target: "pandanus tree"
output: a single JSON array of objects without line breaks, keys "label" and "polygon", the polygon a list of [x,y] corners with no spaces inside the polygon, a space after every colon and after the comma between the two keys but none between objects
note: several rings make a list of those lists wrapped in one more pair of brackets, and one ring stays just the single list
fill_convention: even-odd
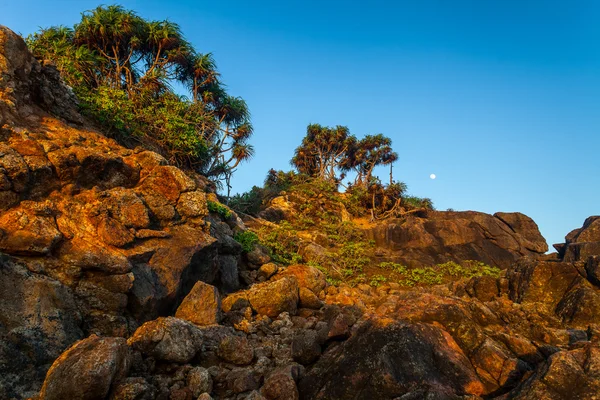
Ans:
[{"label": "pandanus tree", "polygon": [[[198,53],[184,37],[179,26],[171,21],[149,21],[120,6],[100,6],[83,14],[81,20],[74,28],[56,27],[46,29],[29,37],[28,42],[36,57],[53,60],[65,79],[80,96],[84,108],[110,129],[136,137],[142,136],[141,142],[154,150],[163,149],[163,154],[180,165],[192,167],[215,180],[224,179],[228,184],[232,174],[240,163],[252,157],[255,151],[248,142],[253,132],[248,107],[243,99],[229,95],[222,84],[212,53]],[[181,82],[189,91],[190,99],[175,93],[172,83]]]},{"label": "pandanus tree", "polygon": [[381,134],[367,135],[350,148],[342,164],[342,169],[347,171],[354,170],[356,173],[355,184],[365,187],[371,182],[374,168],[380,165],[390,165],[398,159],[398,154],[392,150],[391,143],[391,139]]},{"label": "pandanus tree", "polygon": [[349,128],[342,126],[337,126],[333,128],[328,127],[324,127],[318,124],[310,124],[307,128],[307,133],[299,147],[295,150],[295,154],[291,161],[292,165],[301,173],[327,180],[334,182],[338,179],[336,171],[340,168],[347,153],[356,143],[356,138],[349,133]]}]

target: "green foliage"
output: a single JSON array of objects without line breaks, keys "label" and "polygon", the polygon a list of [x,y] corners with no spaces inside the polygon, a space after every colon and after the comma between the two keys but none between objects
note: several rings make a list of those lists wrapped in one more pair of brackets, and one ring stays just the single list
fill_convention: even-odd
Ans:
[{"label": "green foliage", "polygon": [[404,196],[402,199],[402,205],[410,209],[420,209],[435,210],[432,200],[428,198],[422,198],[415,196]]},{"label": "green foliage", "polygon": [[375,275],[371,277],[370,284],[371,286],[378,287],[383,283],[387,282],[388,280],[389,279],[382,275]]},{"label": "green foliage", "polygon": [[218,214],[219,215],[224,219],[229,219],[232,215],[231,210],[229,209],[225,206],[217,202],[216,202],[209,200],[207,202],[207,207],[209,211],[209,212]]},{"label": "green foliage", "polygon": [[229,198],[228,205],[234,210],[239,213],[254,215],[257,215],[260,210],[263,203],[266,198],[265,190],[254,185],[251,190],[247,192],[241,194],[237,194]]},{"label": "green foliage", "polygon": [[[229,190],[231,176],[239,164],[253,156],[254,151],[248,141],[253,131],[248,108],[243,99],[229,95],[221,81],[212,55],[198,53],[184,37],[178,25],[168,20],[158,21],[147,20],[120,6],[99,6],[82,14],[81,21],[72,28],[62,26],[43,29],[27,38],[27,42],[35,57],[41,60],[53,60],[62,76],[78,95],[83,112],[125,145],[140,145],[160,153],[177,165],[193,169],[217,181],[224,180]],[[191,99],[177,95],[173,88],[177,82],[187,88]]]},{"label": "green foliage", "polygon": [[368,254],[370,247],[366,242],[350,242],[342,245],[342,246],[332,257],[332,262],[334,262],[343,270],[348,270],[353,272],[346,276],[350,276],[356,272],[362,272],[365,266],[369,265],[372,262]]},{"label": "green foliage", "polygon": [[395,263],[386,262],[379,265],[380,268],[390,272],[390,277],[402,285],[409,287],[425,285],[434,285],[443,283],[454,278],[469,278],[481,276],[490,276],[495,278],[499,277],[501,271],[499,268],[490,266],[482,262],[469,260],[462,263],[462,265],[451,261],[430,267],[415,268],[411,269],[405,266]]},{"label": "green foliage", "polygon": [[243,231],[237,232],[234,236],[234,240],[241,244],[244,253],[248,253],[254,250],[255,246],[259,241],[258,235],[250,230],[245,230],[247,231]]},{"label": "green foliage", "polygon": [[258,232],[260,243],[268,249],[273,260],[277,263],[289,265],[301,262],[302,258],[298,253],[300,242],[297,236],[297,232],[288,222],[283,222],[275,228],[261,228]]},{"label": "green foliage", "polygon": [[397,263],[389,262],[383,262],[379,264],[379,268],[393,272],[397,274],[406,274],[409,268],[405,266]]}]

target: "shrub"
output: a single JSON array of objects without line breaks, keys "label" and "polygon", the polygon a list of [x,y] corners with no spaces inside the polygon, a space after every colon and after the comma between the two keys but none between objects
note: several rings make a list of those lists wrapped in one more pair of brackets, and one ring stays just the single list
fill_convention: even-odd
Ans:
[{"label": "shrub", "polygon": [[248,253],[254,250],[255,246],[259,240],[258,236],[253,232],[249,230],[244,231],[240,231],[234,235],[234,240],[241,244],[244,253]]},{"label": "shrub", "polygon": [[209,211],[210,212],[215,213],[219,215],[224,219],[229,219],[232,215],[231,210],[229,209],[225,206],[217,202],[216,202],[209,200],[207,202],[207,207]]}]

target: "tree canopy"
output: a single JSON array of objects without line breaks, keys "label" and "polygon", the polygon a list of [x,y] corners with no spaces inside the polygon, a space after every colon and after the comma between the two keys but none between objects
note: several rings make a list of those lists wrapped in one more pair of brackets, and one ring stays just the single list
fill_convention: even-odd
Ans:
[{"label": "tree canopy", "polygon": [[[193,168],[211,178],[228,182],[238,165],[253,156],[254,150],[248,141],[253,132],[249,110],[243,98],[228,95],[211,53],[200,53],[186,40],[177,24],[167,20],[161,21],[146,20],[132,11],[116,5],[98,7],[82,14],[81,21],[73,27],[58,26],[45,29],[28,37],[28,44],[37,58],[54,62],[67,83],[73,87],[81,102],[82,110],[89,116],[94,118],[116,137],[128,143],[141,144],[160,152],[176,164]],[[174,89],[175,84],[188,90],[187,96],[179,95]]]},{"label": "tree canopy", "polygon": [[390,165],[398,159],[398,155],[391,147],[392,140],[382,134],[368,135],[359,140],[345,126],[325,127],[318,124],[310,124],[300,146],[296,148],[294,156],[290,162],[300,173],[334,182],[338,182],[344,178],[347,172],[352,171],[356,173],[354,185],[367,187],[372,180],[374,168],[380,165]]}]

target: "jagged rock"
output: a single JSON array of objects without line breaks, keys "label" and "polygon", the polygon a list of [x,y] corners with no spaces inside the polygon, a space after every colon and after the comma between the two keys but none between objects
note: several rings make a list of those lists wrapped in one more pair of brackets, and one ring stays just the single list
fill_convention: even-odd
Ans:
[{"label": "jagged rock", "polygon": [[186,320],[200,326],[218,324],[221,318],[221,303],[220,296],[216,288],[203,282],[199,281],[194,286],[190,292],[185,298],[177,310],[175,316],[178,318]]},{"label": "jagged rock", "polygon": [[303,287],[308,289],[317,294],[324,289],[327,283],[324,274],[316,268],[311,266],[298,264],[296,265],[291,265],[281,272],[278,276],[285,277],[291,276],[296,278],[299,287]]},{"label": "jagged rock", "polygon": [[281,279],[271,282],[267,282],[255,285],[247,292],[249,301],[252,307],[257,313],[271,317],[275,317],[284,312],[292,314],[296,312],[299,299],[298,288],[298,283],[294,277],[282,277]]},{"label": "jagged rock", "polygon": [[508,398],[525,400],[544,399],[560,400],[575,399],[592,399],[597,398],[600,391],[600,348],[593,344],[589,344],[581,348],[569,351],[562,351],[551,355],[547,361],[539,366],[531,377],[525,381],[518,387],[508,394]]},{"label": "jagged rock", "polygon": [[0,398],[29,397],[40,389],[48,367],[62,352],[74,342],[85,337],[81,328],[81,318],[73,292],[61,283],[45,276],[31,272],[8,257],[0,254],[0,329]]},{"label": "jagged rock", "polygon": [[526,259],[519,262],[513,267],[507,271],[507,277],[509,280],[511,300],[520,303],[537,303],[549,310],[554,309],[571,286],[584,280],[572,263],[542,262]]},{"label": "jagged rock", "polygon": [[304,287],[300,287],[299,292],[299,306],[303,308],[316,309],[320,309],[323,304],[321,300],[310,290]]},{"label": "jagged rock", "polygon": [[260,376],[255,372],[250,369],[234,369],[228,374],[226,379],[228,388],[234,393],[236,394],[250,391],[254,391],[260,387]]},{"label": "jagged rock", "polygon": [[259,268],[258,273],[258,277],[259,281],[265,281],[272,277],[278,271],[278,267],[276,264],[272,263],[266,263],[268,264],[264,264]]},{"label": "jagged rock", "polygon": [[139,377],[130,377],[123,380],[115,385],[109,400],[152,400],[156,398],[156,389],[143,378]]},{"label": "jagged rock", "polygon": [[162,360],[170,362],[174,362],[183,364],[189,362],[201,348],[203,340],[202,331],[189,322],[171,317],[167,317],[147,322],[137,329],[131,338],[127,341],[130,346],[146,355],[151,356],[158,360]]},{"label": "jagged rock", "polygon": [[196,367],[189,371],[187,378],[187,385],[190,390],[195,398],[199,396],[204,393],[211,393],[213,388],[213,383],[212,379],[208,370],[202,367]]},{"label": "jagged rock", "polygon": [[65,399],[102,400],[108,396],[111,386],[118,382],[126,376],[130,367],[131,359],[130,350],[124,338],[101,338],[94,335],[78,342],[62,354],[52,365],[49,370],[40,393],[40,400],[61,400]]},{"label": "jagged rock", "polygon": [[251,265],[260,266],[268,263],[271,261],[271,257],[268,254],[268,250],[260,245],[255,245],[254,249],[246,254],[246,258]]},{"label": "jagged rock", "polygon": [[248,299],[248,291],[242,291],[235,293],[231,294],[223,299],[222,304],[222,310],[226,313],[243,309],[247,307],[250,307],[250,303]]},{"label": "jagged rock", "polygon": [[254,355],[254,351],[245,337],[233,335],[230,335],[223,338],[220,343],[218,349],[218,356],[228,362],[238,365],[246,365],[253,361]]},{"label": "jagged rock", "polygon": [[304,399],[363,399],[400,397],[424,388],[439,390],[447,396],[458,395],[481,395],[484,389],[470,362],[459,349],[457,345],[440,329],[430,325],[420,324],[393,323],[383,321],[364,324],[357,333],[342,345],[324,355],[300,381],[299,387]]},{"label": "jagged rock", "polygon": [[292,343],[291,350],[293,359],[301,364],[306,365],[316,361],[321,354],[321,348],[317,332],[313,330],[303,329],[295,333]]},{"label": "jagged rock", "polygon": [[600,287],[600,256],[596,255],[597,256],[590,256],[587,261],[585,265],[585,269],[587,274],[587,279],[593,284],[598,287]]},{"label": "jagged rock", "polygon": [[300,397],[292,371],[288,368],[282,368],[273,372],[267,377],[261,390],[261,394],[268,400],[298,400]]},{"label": "jagged rock", "polygon": [[366,230],[367,237],[374,240],[378,246],[393,252],[393,258],[395,262],[412,266],[432,265],[449,261],[479,260],[491,265],[506,268],[522,256],[538,257],[547,251],[547,244],[539,232],[537,225],[525,215],[518,213],[498,213],[494,216],[473,211],[457,212],[436,211],[427,213],[425,218],[412,215],[402,220],[393,220]]},{"label": "jagged rock", "polygon": [[559,253],[560,258],[564,261],[586,261],[588,257],[600,254],[600,216],[592,216],[585,219],[583,226],[570,232],[565,238],[565,243],[554,245]]}]

